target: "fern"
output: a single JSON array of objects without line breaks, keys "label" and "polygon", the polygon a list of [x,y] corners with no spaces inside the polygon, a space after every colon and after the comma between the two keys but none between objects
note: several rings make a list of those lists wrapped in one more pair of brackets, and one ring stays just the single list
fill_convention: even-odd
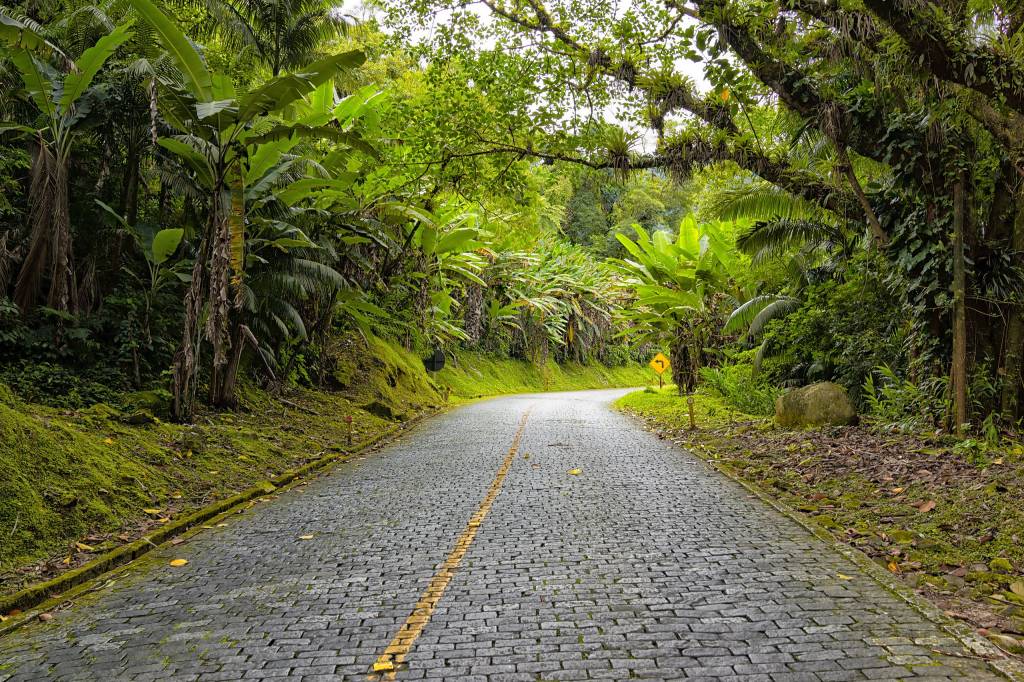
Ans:
[{"label": "fern", "polygon": [[759,221],[766,221],[779,219],[796,220],[822,220],[825,216],[825,212],[814,204],[763,181],[743,181],[726,187],[718,192],[711,202],[709,207],[712,213],[724,220],[734,220],[749,219]]},{"label": "fern", "polygon": [[843,238],[836,228],[827,224],[803,219],[779,219],[766,222],[759,222],[737,237],[736,246],[742,252],[752,256],[752,262],[756,264],[781,255],[789,250],[802,245],[827,246]]}]

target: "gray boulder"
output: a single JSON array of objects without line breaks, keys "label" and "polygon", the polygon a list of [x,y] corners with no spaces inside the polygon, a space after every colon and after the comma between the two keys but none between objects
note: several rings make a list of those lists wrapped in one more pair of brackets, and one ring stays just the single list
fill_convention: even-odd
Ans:
[{"label": "gray boulder", "polygon": [[856,412],[843,387],[830,382],[822,382],[789,391],[777,398],[775,406],[775,420],[780,426],[787,427],[834,425],[847,425],[856,423],[857,417]]}]

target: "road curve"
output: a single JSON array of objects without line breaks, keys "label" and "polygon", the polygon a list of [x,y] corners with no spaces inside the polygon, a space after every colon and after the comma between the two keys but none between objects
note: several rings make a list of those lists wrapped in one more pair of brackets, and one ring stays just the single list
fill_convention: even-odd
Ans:
[{"label": "road curve", "polygon": [[[303,680],[447,680],[496,682],[603,679],[857,680],[870,679],[986,680],[998,678],[959,644],[800,527],[686,453],[652,436],[608,405],[622,390],[511,396],[475,403],[429,420],[377,453],[340,465],[333,472],[172,548],[160,549],[111,585],[45,623],[34,623],[0,640],[0,680],[225,680],[279,678]],[[171,557],[188,559],[185,567],[169,567]]]}]

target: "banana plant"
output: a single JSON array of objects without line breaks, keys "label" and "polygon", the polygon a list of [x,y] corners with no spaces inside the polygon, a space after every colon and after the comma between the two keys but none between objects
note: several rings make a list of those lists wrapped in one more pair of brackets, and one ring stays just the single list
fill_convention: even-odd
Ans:
[{"label": "banana plant", "polygon": [[358,135],[319,117],[288,120],[279,114],[331,82],[341,72],[357,67],[366,59],[359,50],[328,56],[296,71],[274,78],[246,93],[236,93],[228,76],[210,71],[193,43],[149,0],[128,0],[138,14],[152,25],[161,43],[178,69],[177,78],[159,80],[161,115],[179,134],[159,139],[159,144],[175,158],[207,196],[209,217],[200,242],[185,303],[185,320],[182,342],[175,356],[173,375],[173,414],[179,420],[191,419],[197,383],[199,349],[203,330],[199,323],[206,313],[205,335],[213,349],[209,399],[215,405],[233,404],[237,354],[246,334],[237,317],[242,304],[245,257],[246,183],[260,180],[298,140],[329,140],[339,146],[371,151]]},{"label": "banana plant", "polygon": [[638,341],[668,343],[675,382],[681,395],[693,391],[711,334],[722,326],[714,320],[721,297],[735,299],[738,294],[736,282],[743,266],[728,233],[729,225],[716,221],[700,224],[690,215],[682,220],[674,240],[663,230],[650,235],[641,226],[635,225],[636,241],[623,234],[616,235],[631,258],[614,260],[634,294],[636,306],[622,309],[619,316],[633,325]]},{"label": "banana plant", "polygon": [[469,284],[487,286],[480,274],[487,260],[481,251],[485,251],[483,243],[479,241],[480,231],[475,225],[477,218],[475,213],[463,210],[455,201],[443,205],[435,212],[409,206],[405,208],[414,219],[406,224],[406,241],[414,251],[418,266],[411,274],[412,278],[419,281],[419,301],[426,304],[428,309],[417,312],[431,342],[443,344],[455,340],[464,340],[468,338],[464,330],[452,320],[459,304],[455,294]]},{"label": "banana plant", "polygon": [[0,42],[23,81],[28,96],[39,114],[31,126],[8,122],[0,123],[0,134],[11,133],[27,137],[31,148],[30,189],[30,236],[28,250],[16,282],[15,301],[23,311],[34,305],[44,277],[49,276],[48,306],[62,313],[73,313],[77,305],[68,182],[69,164],[76,145],[82,134],[83,123],[91,107],[103,97],[91,84],[110,56],[133,35],[131,21],[116,27],[72,61],[26,23],[0,13]]}]

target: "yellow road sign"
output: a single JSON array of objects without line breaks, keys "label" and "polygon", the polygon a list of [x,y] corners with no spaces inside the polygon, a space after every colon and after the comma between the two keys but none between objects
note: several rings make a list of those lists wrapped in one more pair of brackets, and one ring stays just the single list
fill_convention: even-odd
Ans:
[{"label": "yellow road sign", "polygon": [[666,357],[663,353],[659,352],[651,360],[649,364],[655,372],[660,375],[670,369],[671,365],[668,357]]}]

